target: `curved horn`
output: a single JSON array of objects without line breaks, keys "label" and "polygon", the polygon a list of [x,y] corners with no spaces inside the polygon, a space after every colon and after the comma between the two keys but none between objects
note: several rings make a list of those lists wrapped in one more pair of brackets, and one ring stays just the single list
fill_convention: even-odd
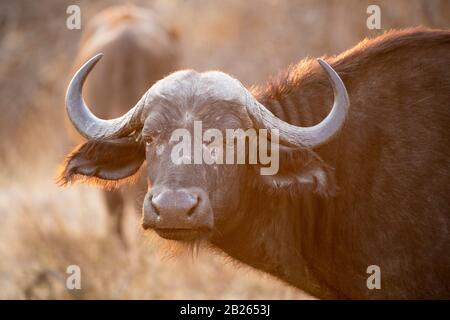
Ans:
[{"label": "curved horn", "polygon": [[300,127],[289,124],[278,118],[265,107],[257,101],[249,106],[249,111],[250,115],[257,126],[271,130],[275,129],[279,129],[280,142],[292,147],[317,147],[329,141],[340,129],[344,123],[350,104],[348,95],[344,84],[341,79],[331,66],[323,60],[319,59],[317,60],[327,74],[332,86],[334,94],[334,101],[332,109],[326,118],[319,123],[311,127]]},{"label": "curved horn", "polygon": [[91,113],[82,96],[82,91],[83,85],[88,75],[99,60],[102,58],[103,54],[98,54],[85,63],[75,74],[68,87],[66,95],[66,110],[69,118],[74,126],[81,135],[88,139],[94,139],[115,138],[128,135],[132,132],[141,124],[140,117],[144,103],[144,97],[130,110],[124,115],[118,118],[107,120],[100,119]]}]

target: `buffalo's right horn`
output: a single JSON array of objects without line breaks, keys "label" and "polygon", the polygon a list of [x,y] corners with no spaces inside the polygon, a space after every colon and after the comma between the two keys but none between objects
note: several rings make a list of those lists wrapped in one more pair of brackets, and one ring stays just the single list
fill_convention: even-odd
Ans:
[{"label": "buffalo's right horn", "polygon": [[255,100],[254,103],[248,105],[248,111],[253,120],[259,128],[265,128],[271,131],[275,129],[279,130],[279,137],[281,143],[291,147],[305,147],[314,148],[324,144],[334,137],[343,126],[350,106],[350,102],[346,88],[343,82],[337,73],[328,63],[320,59],[318,61],[330,80],[334,95],[334,101],[330,112],[327,117],[317,124],[311,127],[305,127],[295,126],[284,121],[278,118],[263,105]]},{"label": "buffalo's right horn", "polygon": [[104,54],[97,54],[84,64],[75,74],[68,87],[66,95],[66,108],[68,116],[74,126],[81,135],[88,139],[99,139],[123,137],[131,133],[141,125],[141,121],[140,117],[143,109],[145,95],[134,107],[121,117],[109,120],[100,119],[93,115],[89,108],[85,103],[82,94],[83,85],[88,75],[96,64]]}]

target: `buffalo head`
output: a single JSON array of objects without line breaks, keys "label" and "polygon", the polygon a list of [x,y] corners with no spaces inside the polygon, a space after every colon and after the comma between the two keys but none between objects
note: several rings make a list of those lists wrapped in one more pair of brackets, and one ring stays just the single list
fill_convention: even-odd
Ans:
[{"label": "buffalo head", "polygon": [[[225,146],[229,151],[229,141],[219,140],[219,136],[227,136],[226,130],[255,130],[258,136],[261,129],[268,131],[268,140],[276,142],[283,154],[303,153],[325,143],[335,135],[343,125],[349,105],[349,100],[344,84],[334,70],[326,62],[318,60],[328,76],[334,92],[334,103],[330,113],[323,121],[312,127],[300,127],[289,124],[278,118],[255,98],[239,81],[224,73],[216,71],[201,73],[190,70],[176,72],[155,83],[126,114],[116,119],[104,120],[93,115],[82,98],[82,88],[87,76],[102,55],[97,55],[80,68],[69,85],[66,100],[67,113],[73,125],[88,141],[73,151],[66,160],[61,175],[62,182],[67,183],[80,178],[92,181],[107,181],[106,185],[131,177],[137,172],[145,160],[149,187],[143,203],[143,227],[153,229],[164,238],[182,240],[194,240],[228,232],[234,228],[239,220],[240,209],[249,193],[251,188],[262,185],[275,189],[289,188],[319,190],[327,181],[327,171],[313,160],[301,168],[287,161],[273,176],[261,175],[254,168],[260,168],[262,163],[244,164],[222,161],[209,162],[203,161],[192,161],[190,153],[174,152],[185,134],[202,150],[216,151]],[[244,150],[245,158],[249,157],[248,145]],[[174,140],[174,132],[181,133]],[[174,162],[174,153],[179,157]],[[201,133],[200,140],[196,131]],[[234,145],[230,148],[238,151]]]}]

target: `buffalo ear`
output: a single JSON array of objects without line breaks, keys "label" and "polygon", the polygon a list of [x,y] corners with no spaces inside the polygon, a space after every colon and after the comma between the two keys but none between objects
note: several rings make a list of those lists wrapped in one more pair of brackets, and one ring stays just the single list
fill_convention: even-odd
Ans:
[{"label": "buffalo ear", "polygon": [[75,148],[66,158],[62,164],[58,179],[59,184],[65,185],[78,180],[85,182],[89,182],[111,188],[116,186],[125,179],[132,178],[138,171],[145,159],[145,149],[142,143],[137,142],[131,137],[106,140],[91,140]]},{"label": "buffalo ear", "polygon": [[297,195],[306,192],[311,192],[323,196],[333,196],[337,191],[337,187],[334,175],[334,170],[330,167],[316,154],[310,150],[305,149],[288,152],[280,151],[280,167],[278,172],[273,175],[260,175],[258,171],[256,174],[260,176],[259,180],[265,189],[269,189],[270,192],[277,193],[277,192],[288,193],[292,195]]}]

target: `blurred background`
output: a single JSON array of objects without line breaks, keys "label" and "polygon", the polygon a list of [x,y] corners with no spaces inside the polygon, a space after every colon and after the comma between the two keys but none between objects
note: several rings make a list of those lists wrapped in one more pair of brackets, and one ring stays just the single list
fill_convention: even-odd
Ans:
[{"label": "blurred background", "polygon": [[[450,0],[403,0],[391,1],[323,0],[228,0],[216,1],[190,0],[118,1],[0,0],[0,298],[39,299],[45,298],[76,299],[103,298],[150,299],[303,299],[311,297],[266,275],[239,264],[208,248],[201,247],[189,252],[179,252],[154,236],[143,235],[138,216],[128,207],[126,225],[131,245],[126,251],[106,229],[107,214],[99,190],[93,187],[78,185],[68,188],[61,188],[54,184],[58,166],[74,145],[68,137],[65,124],[64,95],[70,78],[81,32],[92,17],[106,7],[122,3],[132,3],[153,9],[164,21],[178,30],[181,53],[181,67],[199,70],[218,69],[237,77],[247,86],[262,83],[281,69],[306,57],[336,54],[351,47],[366,37],[373,37],[389,29],[422,25],[437,28],[450,28]],[[80,265],[82,291],[65,289],[66,269],[70,265]],[[371,3],[381,7],[381,30],[369,30],[366,25],[368,7]],[[81,8],[81,30],[66,29],[67,7],[74,4]]]}]

